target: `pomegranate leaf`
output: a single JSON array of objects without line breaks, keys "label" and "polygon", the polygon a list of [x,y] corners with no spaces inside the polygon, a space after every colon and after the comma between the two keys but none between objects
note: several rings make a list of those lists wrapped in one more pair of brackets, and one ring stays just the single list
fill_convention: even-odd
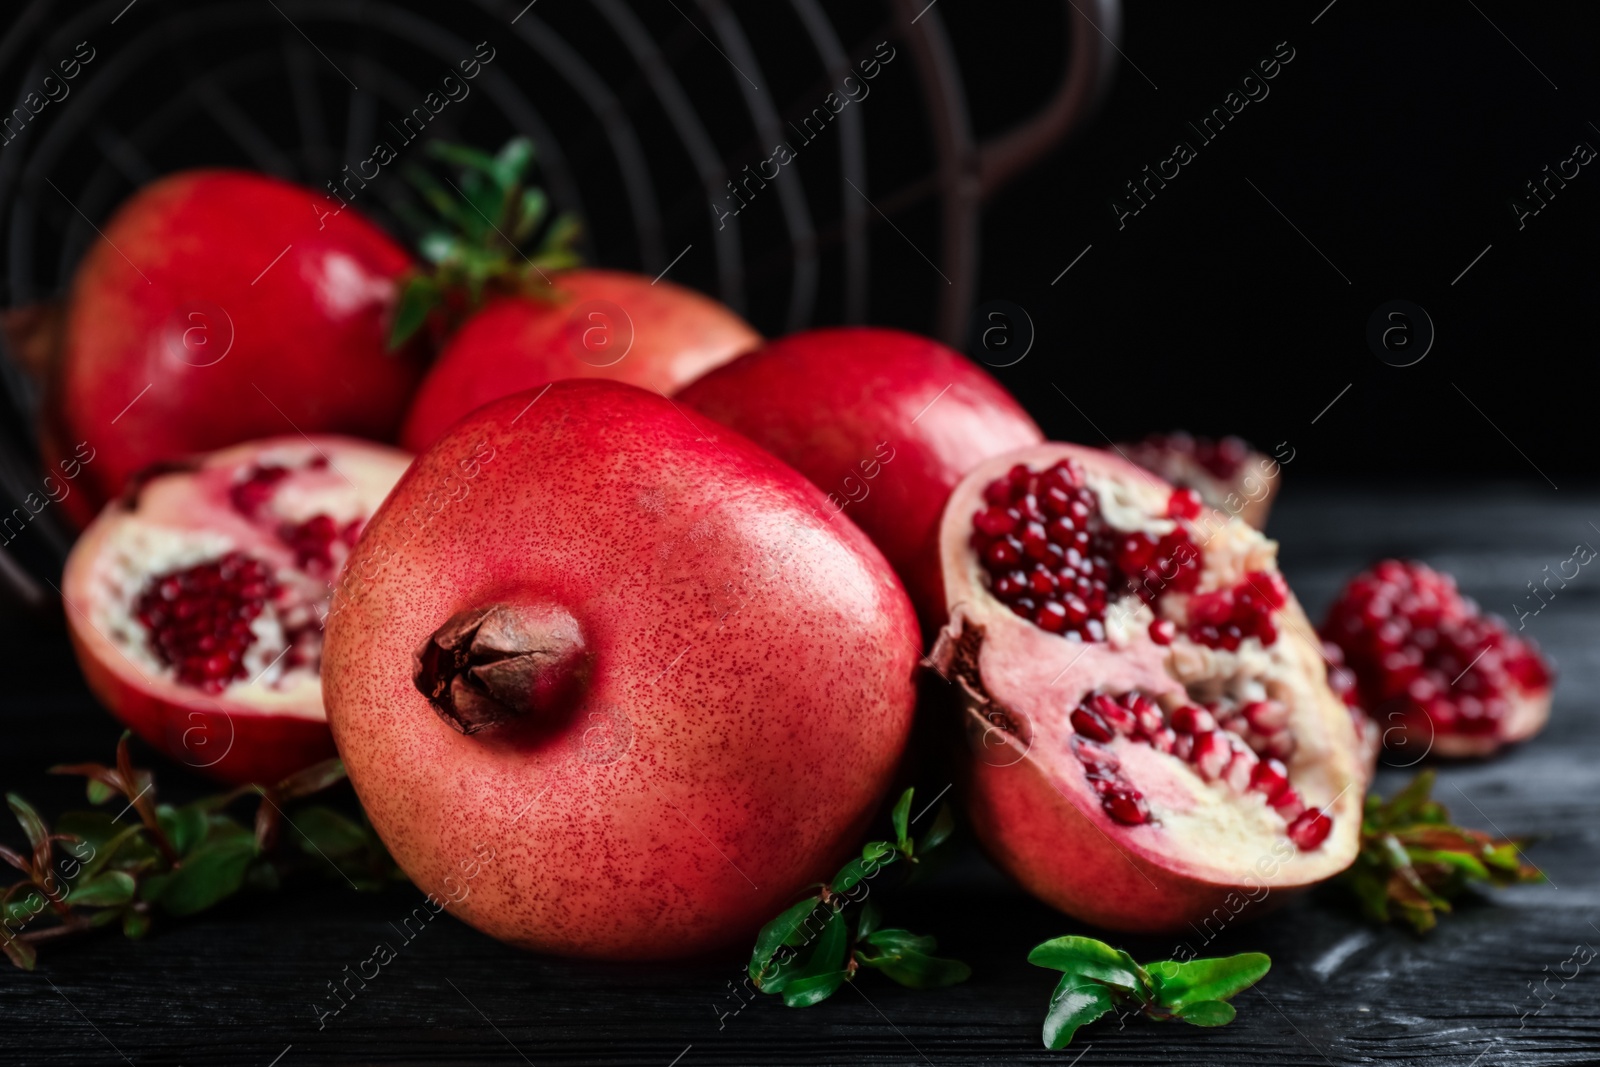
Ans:
[{"label": "pomegranate leaf", "polygon": [[0,947],[15,966],[25,970],[32,971],[35,967],[37,960],[37,952],[31,945],[10,934],[7,928],[0,939]]},{"label": "pomegranate leaf", "polygon": [[1028,955],[1028,961],[1036,966],[1084,976],[1136,994],[1146,994],[1150,988],[1150,977],[1128,953],[1091,938],[1076,936],[1064,936],[1038,945]]},{"label": "pomegranate leaf", "polygon": [[207,828],[206,812],[192,805],[178,808],[163,804],[157,806],[156,813],[159,825],[180,856],[184,856],[205,837]]},{"label": "pomegranate leaf", "polygon": [[1258,981],[1270,970],[1270,958],[1259,953],[1187,961],[1163,960],[1139,966],[1127,953],[1090,938],[1069,936],[1042,943],[1029,954],[1029,963],[1065,972],[1054,992],[1044,1026],[1045,1047],[1058,1050],[1068,1044],[1077,1029],[1115,1008],[1136,1011],[1155,1021],[1178,1020],[1201,1026],[1220,1026],[1232,1021],[1236,1012],[1225,1001]]},{"label": "pomegranate leaf", "polygon": [[1354,864],[1342,877],[1368,917],[1384,924],[1398,917],[1420,934],[1435,927],[1438,913],[1451,911],[1450,901],[1477,882],[1501,886],[1545,880],[1541,871],[1523,859],[1520,839],[1499,840],[1486,832],[1452,825],[1447,807],[1430,797],[1436,774],[1431,770],[1421,773],[1387,801],[1375,795],[1366,798],[1360,851]]},{"label": "pomegranate leaf", "polygon": [[[1200,959],[1185,962],[1163,961],[1149,964],[1147,968],[1153,983],[1156,1001],[1163,1006],[1183,1013],[1188,1007],[1205,1002],[1226,1000],[1255,984],[1270,970],[1271,959],[1263,953],[1245,953],[1228,957]],[[1214,1022],[1198,1025],[1221,1025]]]},{"label": "pomegranate leaf", "polygon": [[90,877],[80,878],[69,899],[73,906],[106,908],[125,904],[133,899],[137,886],[133,877],[121,871],[107,871]]},{"label": "pomegranate leaf", "polygon": [[1225,1025],[1233,1021],[1236,1016],[1236,1011],[1231,1004],[1218,1000],[1208,1000],[1190,1004],[1179,1010],[1178,1015],[1183,1021],[1199,1026],[1210,1027]]},{"label": "pomegranate leaf", "polygon": [[[852,892],[877,877],[881,869],[902,859],[917,865],[952,833],[953,818],[946,804],[921,844],[918,856],[910,832],[913,789],[906,789],[890,812],[896,841],[870,841],[819,891],[790,906],[759,931],[747,971],[760,991],[782,995],[788,1007],[812,1006],[831,996],[843,982],[852,981],[861,966],[871,968],[910,988],[934,988],[954,984],[970,977],[970,968],[963,962],[931,956],[937,941],[899,929],[881,930],[879,906]],[[852,921],[845,916],[845,909],[860,906],[851,937]]]},{"label": "pomegranate leaf", "polygon": [[908,788],[901,796],[893,808],[891,815],[891,820],[896,836],[897,847],[909,856],[912,852],[912,844],[909,838],[908,830],[911,804],[914,790]]},{"label": "pomegranate leaf", "polygon": [[243,885],[248,867],[259,856],[253,836],[241,830],[236,833],[215,834],[195,848],[177,869],[152,877],[146,882],[143,900],[158,904],[169,914],[180,916],[190,915],[206,909],[237,892]]},{"label": "pomegranate leaf", "polygon": [[916,989],[939,988],[960,983],[971,976],[971,968],[959,960],[938,958],[931,954],[937,949],[937,941],[931,936],[919,936],[902,929],[880,929],[863,938],[852,956],[859,965],[876,969],[903,986]]},{"label": "pomegranate leaf", "polygon": [[33,851],[33,867],[41,876],[51,865],[51,837],[48,828],[35,809],[19,796],[8,792],[6,799],[9,807],[21,825]]},{"label": "pomegranate leaf", "polygon": [[[539,188],[526,185],[526,177],[535,157],[533,143],[516,136],[493,157],[475,148],[434,142],[426,150],[433,159],[458,169],[455,179],[442,183],[422,167],[406,167],[403,173],[438,218],[409,219],[419,231],[418,248],[433,270],[415,272],[406,279],[389,339],[390,349],[397,348],[434,317],[446,332],[477,307],[488,292],[517,293],[543,299],[554,295],[547,273],[578,265],[581,261],[573,248],[581,228],[570,214],[549,219],[549,200]],[[522,248],[543,229],[543,236],[529,251]]]},{"label": "pomegranate leaf", "polygon": [[1046,1048],[1054,1050],[1065,1048],[1070,1042],[1078,1029],[1096,1020],[1114,1008],[1112,997],[1109,987],[1081,975],[1069,972],[1063,975],[1053,993],[1043,1027],[1043,1040]]}]

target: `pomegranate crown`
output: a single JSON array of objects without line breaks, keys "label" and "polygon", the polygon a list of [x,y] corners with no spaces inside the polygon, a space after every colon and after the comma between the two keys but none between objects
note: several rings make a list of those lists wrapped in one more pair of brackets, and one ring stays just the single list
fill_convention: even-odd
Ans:
[{"label": "pomegranate crown", "polygon": [[[418,250],[431,267],[415,269],[405,279],[388,341],[391,351],[401,346],[435,315],[446,332],[483,303],[486,293],[519,294],[549,298],[554,290],[547,273],[581,264],[573,245],[581,230],[576,217],[565,213],[550,218],[550,202],[542,189],[527,182],[527,173],[536,155],[531,140],[515,136],[494,156],[472,147],[433,141],[425,149],[431,158],[458,169],[455,179],[443,174],[443,182],[421,166],[408,167],[404,174],[433,212],[433,218],[408,207],[401,214],[418,233]],[[537,236],[529,251],[523,247]]]}]

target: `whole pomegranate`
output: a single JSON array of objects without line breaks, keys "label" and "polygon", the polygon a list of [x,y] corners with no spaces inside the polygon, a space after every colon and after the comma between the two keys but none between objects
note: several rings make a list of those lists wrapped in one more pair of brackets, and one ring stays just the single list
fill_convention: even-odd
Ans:
[{"label": "whole pomegranate", "polygon": [[692,290],[639,275],[609,270],[573,269],[552,276],[553,289],[536,295],[501,296],[490,301],[454,333],[423,383],[405,419],[401,442],[419,453],[434,442],[459,418],[486,402],[561,378],[604,378],[671,395],[698,376],[760,342],[760,336],[729,308]]},{"label": "whole pomegranate", "polygon": [[412,265],[405,251],[353,210],[329,215],[324,193],[261,175],[229,170],[195,170],[170,175],[142,189],[119,209],[77,269],[66,313],[51,425],[63,443],[42,442],[47,457],[71,451],[73,443],[87,442],[99,458],[85,467],[88,513],[119,493],[131,475],[157,462],[277,434],[336,432],[391,439],[422,369],[413,351],[389,352],[385,340],[399,277]]},{"label": "whole pomegranate", "polygon": [[167,755],[226,782],[268,784],[333,753],[319,682],[323,619],[335,576],[364,523],[404,471],[411,457],[394,449],[344,438],[293,436],[246,443],[190,461],[172,462],[139,478],[86,529],[67,559],[62,589],[73,647],[91,689],[118,718]]},{"label": "whole pomegranate", "polygon": [[1176,930],[1219,913],[1225,919],[1274,891],[1308,885],[1340,871],[1356,857],[1368,756],[1358,736],[1358,720],[1330,688],[1314,634],[1275,565],[1276,546],[1248,526],[1108,452],[1052,442],[991,459],[975,468],[952,493],[940,531],[949,619],[931,658],[961,692],[965,728],[973,749],[966,795],[975,830],[1001,865],[1044,901],[1090,923],[1133,932]]},{"label": "whole pomegranate", "polygon": [[371,821],[407,875],[472,925],[507,942],[564,955],[625,959],[677,957],[745,937],[840,860],[881,799],[910,730],[919,648],[911,606],[890,568],[859,529],[820,517],[822,495],[799,475],[744,439],[637,387],[579,378],[481,406],[422,455],[369,525],[340,584],[329,621],[322,679],[334,738]]},{"label": "whole pomegranate", "polygon": [[829,328],[798,333],[770,343],[706,375],[684,390],[680,399],[751,438],[800,471],[829,496],[827,514],[846,514],[872,538],[901,576],[930,631],[943,622],[944,606],[937,540],[939,519],[951,490],[966,472],[985,458],[1043,440],[1033,420],[987,373],[958,353],[930,339],[895,330],[876,328]]},{"label": "whole pomegranate", "polygon": [[1264,529],[1273,499],[1279,490],[1280,463],[1256,451],[1240,437],[1228,436],[1215,440],[1178,431],[1168,434],[1152,434],[1140,441],[1119,446],[1119,451],[1127,458],[1177,486],[1194,489],[1205,504],[1235,514],[1257,529]]},{"label": "whole pomegranate", "polygon": [[1384,729],[1384,738],[1391,746],[1448,757],[1483,756],[1538,733],[1549,717],[1553,673],[1534,643],[1511,633],[1501,618],[1483,615],[1473,601],[1460,595],[1453,578],[1417,562],[1386,560],[1351,580],[1330,610],[1322,634],[1341,649],[1361,699]]}]

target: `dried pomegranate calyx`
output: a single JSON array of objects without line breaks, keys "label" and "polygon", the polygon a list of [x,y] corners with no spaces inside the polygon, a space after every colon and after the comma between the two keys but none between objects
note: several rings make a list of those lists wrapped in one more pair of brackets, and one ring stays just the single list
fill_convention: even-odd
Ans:
[{"label": "dried pomegranate calyx", "polygon": [[413,682],[445,722],[465,735],[533,715],[552,715],[571,705],[584,678],[587,655],[584,637],[577,620],[557,606],[496,605],[460,611],[432,633],[415,654]]}]

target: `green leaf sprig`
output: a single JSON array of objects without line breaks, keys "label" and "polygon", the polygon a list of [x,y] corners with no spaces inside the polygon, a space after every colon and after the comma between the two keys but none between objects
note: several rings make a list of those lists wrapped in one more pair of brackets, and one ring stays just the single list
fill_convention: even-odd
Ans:
[{"label": "green leaf sprig", "polygon": [[1036,966],[1064,972],[1053,993],[1043,1027],[1043,1043],[1048,1049],[1064,1049],[1079,1028],[1114,1010],[1133,1010],[1157,1021],[1180,1021],[1208,1027],[1225,1025],[1235,1019],[1235,1009],[1226,1001],[1261,980],[1272,964],[1266,954],[1254,953],[1187,961],[1165,960],[1140,966],[1128,953],[1088,937],[1064,936],[1040,944],[1031,951],[1027,959]]},{"label": "green leaf sprig", "polygon": [[[909,816],[914,790],[906,789],[891,812],[895,841],[869,841],[832,879],[767,923],[758,935],[748,966],[749,977],[762,992],[781,995],[787,1007],[805,1007],[826,1000],[865,966],[909,988],[924,989],[954,985],[970,977],[970,967],[961,961],[936,957],[936,939],[897,928],[882,928],[880,909],[866,898],[873,880],[883,868],[900,861],[917,865],[952,834],[955,820],[948,804],[942,805],[927,833],[917,842],[909,835]],[[853,921],[846,910],[855,910]]]},{"label": "green leaf sprig", "polygon": [[[298,805],[289,817],[283,810],[344,780],[344,765],[336,759],[317,764],[268,787],[250,785],[180,806],[158,803],[152,772],[132,765],[127,732],[119,741],[115,766],[92,763],[57,766],[50,773],[85,776],[90,804],[121,803],[122,811],[116,817],[102,810],[71,811],[58,818],[54,831],[31,805],[13,793],[5,797],[31,847],[27,855],[0,845],[0,859],[22,872],[24,878],[0,891],[0,949],[18,968],[34,968],[39,944],[117,924],[131,940],[146,935],[156,912],[183,917],[206,910],[246,888],[275,889],[288,874],[302,870],[341,876],[359,889],[374,890],[402,876],[370,826],[323,805]],[[224,809],[252,795],[260,801],[250,825],[238,821]],[[278,846],[285,835],[295,840],[296,853]],[[137,818],[124,823],[120,817],[131,810]],[[281,832],[287,820],[293,834]]]},{"label": "green leaf sprig", "polygon": [[1498,839],[1486,832],[1451,825],[1449,809],[1430,797],[1437,775],[1428,769],[1387,801],[1373,794],[1366,797],[1360,851],[1354,864],[1340,878],[1354,892],[1367,916],[1377,922],[1406,921],[1420,934],[1436,926],[1438,913],[1452,911],[1450,901],[1478,882],[1498,886],[1543,881],[1545,876],[1521,856],[1522,839]]},{"label": "green leaf sprig", "polygon": [[[551,219],[549,199],[540,188],[527,184],[526,176],[536,154],[531,140],[516,136],[492,156],[475,148],[432,141],[426,148],[431,158],[458,169],[457,178],[440,180],[420,166],[407,167],[405,175],[437,217],[431,218],[408,211],[409,221],[419,231],[418,251],[433,268],[414,271],[404,280],[389,338],[390,350],[400,347],[434,315],[445,332],[482,303],[487,293],[515,293],[546,298],[554,297],[548,273],[580,264],[573,246],[581,230],[574,216],[564,214]],[[530,250],[523,246],[542,231],[542,236]]]}]

